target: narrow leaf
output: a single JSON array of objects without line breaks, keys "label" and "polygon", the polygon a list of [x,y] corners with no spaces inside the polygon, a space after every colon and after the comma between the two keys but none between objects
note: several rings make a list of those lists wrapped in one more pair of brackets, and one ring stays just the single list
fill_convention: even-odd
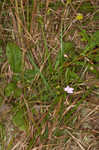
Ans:
[{"label": "narrow leaf", "polygon": [[22,71],[22,53],[20,49],[16,44],[12,43],[8,43],[6,49],[6,53],[8,61],[9,65],[10,63],[11,68],[14,73],[18,73]]}]

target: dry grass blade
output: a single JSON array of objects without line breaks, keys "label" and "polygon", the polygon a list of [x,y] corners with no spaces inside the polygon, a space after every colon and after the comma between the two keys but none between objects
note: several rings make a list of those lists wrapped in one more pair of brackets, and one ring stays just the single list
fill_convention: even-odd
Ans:
[{"label": "dry grass blade", "polygon": [[80,121],[79,126],[92,114],[97,110],[99,109],[99,106],[97,106],[91,111]]},{"label": "dry grass blade", "polygon": [[73,139],[78,145],[81,149],[81,150],[85,150],[82,145],[81,143],[83,143],[75,137],[67,130],[66,131]]},{"label": "dry grass blade", "polygon": [[17,142],[11,150],[14,150],[19,147],[22,143],[20,140],[19,142]]}]

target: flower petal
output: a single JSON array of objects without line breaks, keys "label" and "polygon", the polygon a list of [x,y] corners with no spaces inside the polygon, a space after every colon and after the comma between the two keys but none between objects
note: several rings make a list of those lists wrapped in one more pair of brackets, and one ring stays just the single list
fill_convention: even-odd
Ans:
[{"label": "flower petal", "polygon": [[64,87],[64,91],[66,91],[68,93],[72,94],[74,89],[75,88],[70,88],[68,85],[65,89]]}]

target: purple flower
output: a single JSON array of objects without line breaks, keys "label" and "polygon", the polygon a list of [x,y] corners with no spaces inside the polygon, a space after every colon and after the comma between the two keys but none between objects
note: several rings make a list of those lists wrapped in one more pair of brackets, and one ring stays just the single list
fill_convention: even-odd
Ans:
[{"label": "purple flower", "polygon": [[65,88],[64,87],[64,92],[65,90],[68,94],[72,94],[74,89],[75,88],[72,88],[68,86]]}]

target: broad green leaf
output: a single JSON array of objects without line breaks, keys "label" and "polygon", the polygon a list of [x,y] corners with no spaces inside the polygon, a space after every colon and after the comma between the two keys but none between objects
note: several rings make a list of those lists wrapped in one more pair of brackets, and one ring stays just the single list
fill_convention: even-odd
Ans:
[{"label": "broad green leaf", "polygon": [[95,11],[94,10],[93,5],[89,2],[83,2],[79,8],[78,11],[82,13],[87,13]]},{"label": "broad green leaf", "polygon": [[22,110],[18,110],[14,116],[13,116],[12,120],[15,126],[16,126],[21,130],[26,130],[26,123],[24,117],[24,112]]},{"label": "broad green leaf", "polygon": [[[34,80],[34,78],[37,72],[34,68],[33,70],[31,69],[27,69],[25,70],[23,76],[24,74],[23,78],[25,83],[26,82],[31,83],[32,80]],[[22,77],[21,79],[21,74],[19,73],[17,73],[12,76],[12,80],[16,82],[21,81]]]},{"label": "broad green leaf", "polygon": [[22,93],[22,89],[20,88],[16,88],[14,92],[14,97],[16,98],[20,97]]},{"label": "broad green leaf", "polygon": [[9,97],[10,96],[14,94],[14,91],[16,87],[16,84],[14,83],[9,83],[5,88],[5,96]]},{"label": "broad green leaf", "polygon": [[13,74],[12,79],[15,83],[16,82],[21,81],[22,77],[21,79],[21,74],[19,73],[15,73],[17,74]]},{"label": "broad green leaf", "polygon": [[82,53],[84,54],[89,51],[92,50],[97,46],[99,46],[99,30],[97,30],[92,36],[89,41],[85,48],[84,52]]},{"label": "broad green leaf", "polygon": [[80,28],[81,31],[80,34],[82,37],[82,39],[80,40],[85,41],[89,41],[90,40],[88,34],[87,34],[85,29]]},{"label": "broad green leaf", "polygon": [[11,68],[14,73],[18,73],[22,71],[22,53],[20,49],[16,44],[12,43],[8,43],[6,49],[6,53],[8,61],[9,65],[10,63]]},{"label": "broad green leaf", "polygon": [[70,52],[71,53],[70,51],[73,51],[74,47],[74,43],[70,41],[66,41],[68,42],[63,42],[63,45],[64,53],[66,53]]},{"label": "broad green leaf", "polygon": [[24,80],[27,81],[31,82],[34,78],[37,72],[34,68],[34,70],[30,69],[26,70],[25,69],[24,76]]},{"label": "broad green leaf", "polygon": [[99,46],[99,30],[97,30],[93,35],[91,41],[95,43],[95,46]]}]

